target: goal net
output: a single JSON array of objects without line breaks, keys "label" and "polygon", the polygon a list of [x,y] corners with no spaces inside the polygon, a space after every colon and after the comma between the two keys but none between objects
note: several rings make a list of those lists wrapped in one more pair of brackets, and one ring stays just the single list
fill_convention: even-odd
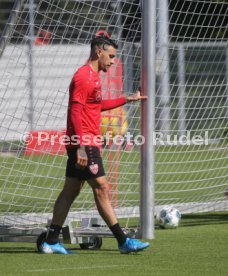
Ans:
[{"label": "goal net", "polygon": [[[140,86],[141,66],[141,26],[143,1],[54,0],[25,1],[16,1],[1,36],[0,47],[0,106],[0,225],[35,225],[44,224],[50,219],[54,203],[63,186],[65,175],[66,158],[64,142],[68,99],[68,87],[74,72],[85,63],[89,55],[91,38],[100,30],[104,30],[120,43],[116,63],[108,73],[101,75],[104,98],[130,94]],[[155,210],[165,205],[175,205],[183,213],[217,211],[228,210],[228,54],[227,33],[228,5],[227,1],[173,1],[157,1],[157,28],[156,43],[156,70],[151,74],[156,74],[155,109],[156,125],[153,142],[156,154],[155,173]],[[110,129],[115,135],[115,139],[105,140],[103,148],[103,158],[110,189],[110,199],[118,217],[124,220],[122,226],[138,225],[140,194],[140,148],[144,138],[140,136],[140,104],[133,103],[102,115],[101,129],[104,136]],[[90,187],[86,185],[74,204],[68,218],[75,221],[98,216]]]}]

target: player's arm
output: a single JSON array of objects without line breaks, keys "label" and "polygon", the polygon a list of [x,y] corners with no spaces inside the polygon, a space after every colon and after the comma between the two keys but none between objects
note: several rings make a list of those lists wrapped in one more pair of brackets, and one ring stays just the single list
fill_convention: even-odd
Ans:
[{"label": "player's arm", "polygon": [[87,154],[85,150],[85,146],[81,146],[81,147],[77,149],[77,162],[76,167],[80,169],[82,169],[86,167],[88,163],[88,158]]},{"label": "player's arm", "polygon": [[70,112],[70,116],[76,137],[77,137],[79,146],[77,150],[77,164],[76,164],[78,168],[84,168],[87,166],[88,162],[88,158],[85,150],[85,146],[83,144],[82,122],[82,111],[86,102],[88,94],[88,80],[85,75],[81,74],[76,74],[73,80],[76,83],[74,84],[75,90],[71,92],[73,93],[72,98],[72,103]]},{"label": "player's arm", "polygon": [[86,155],[85,147],[83,144],[82,125],[82,118],[81,116],[83,108],[83,105],[77,102],[73,102],[71,107],[70,114],[71,119],[74,130],[74,132],[78,140],[79,148],[78,146],[77,153],[77,162],[76,166],[79,168],[83,168],[87,166],[88,160],[87,153]]},{"label": "player's arm", "polygon": [[138,89],[134,94],[126,97],[126,101],[129,102],[135,101],[144,100],[148,98],[147,96],[141,96],[141,93]]},{"label": "player's arm", "polygon": [[141,96],[141,95],[140,91],[136,91],[135,94],[126,97],[122,97],[115,99],[102,100],[101,105],[101,110],[104,111],[116,108],[123,105],[127,103],[127,102],[136,101],[147,99],[147,96]]},{"label": "player's arm", "polygon": [[116,108],[125,104],[127,101],[125,97],[119,97],[121,98],[113,99],[102,100],[101,105],[101,111],[104,111]]}]

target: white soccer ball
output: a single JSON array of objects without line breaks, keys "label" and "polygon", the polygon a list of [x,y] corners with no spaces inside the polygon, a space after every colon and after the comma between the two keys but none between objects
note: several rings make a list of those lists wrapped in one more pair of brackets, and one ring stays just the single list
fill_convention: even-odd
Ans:
[{"label": "white soccer ball", "polygon": [[167,228],[165,229],[172,228],[177,228],[179,225],[181,218],[181,213],[177,208],[171,207],[163,207],[156,215],[156,222],[160,228]]}]

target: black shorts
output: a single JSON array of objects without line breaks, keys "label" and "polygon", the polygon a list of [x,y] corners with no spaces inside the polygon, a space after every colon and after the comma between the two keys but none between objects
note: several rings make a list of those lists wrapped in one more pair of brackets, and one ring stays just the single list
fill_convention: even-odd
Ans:
[{"label": "black shorts", "polygon": [[85,146],[85,150],[87,154],[88,158],[88,165],[84,169],[80,169],[76,168],[77,158],[77,148],[73,148],[67,149],[68,158],[67,162],[66,171],[66,177],[76,178],[80,180],[86,180],[91,178],[95,178],[106,175],[105,174],[102,159],[101,157],[99,148],[95,146]]}]

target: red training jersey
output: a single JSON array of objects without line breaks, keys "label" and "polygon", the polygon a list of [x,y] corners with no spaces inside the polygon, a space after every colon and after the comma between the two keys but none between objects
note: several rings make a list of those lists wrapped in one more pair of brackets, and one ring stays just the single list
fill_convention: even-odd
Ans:
[{"label": "red training jersey", "polygon": [[[80,142],[80,144],[84,144],[95,145],[93,139],[96,135],[97,137],[100,133],[101,105],[102,95],[99,74],[92,69],[90,65],[85,65],[80,67],[73,77],[69,89],[69,102],[68,106],[67,129],[66,135],[71,138],[71,145],[74,145],[74,142],[72,138],[73,135],[82,135]],[[75,122],[77,123],[81,123],[81,129],[82,133],[75,133],[74,123],[71,117],[71,111],[73,103],[80,103],[83,107],[81,111],[81,122]],[[81,141],[85,139],[87,141]]]},{"label": "red training jersey", "polygon": [[102,100],[102,94],[99,73],[93,70],[91,66],[87,64],[79,68],[77,72],[73,76],[69,89],[69,101],[68,105],[67,128],[66,135],[70,138],[70,142],[67,147],[77,146],[78,144],[83,145],[101,146],[100,130],[101,114],[101,110],[108,110],[122,105],[126,103],[126,98],[122,97],[117,99],[109,100]]}]

